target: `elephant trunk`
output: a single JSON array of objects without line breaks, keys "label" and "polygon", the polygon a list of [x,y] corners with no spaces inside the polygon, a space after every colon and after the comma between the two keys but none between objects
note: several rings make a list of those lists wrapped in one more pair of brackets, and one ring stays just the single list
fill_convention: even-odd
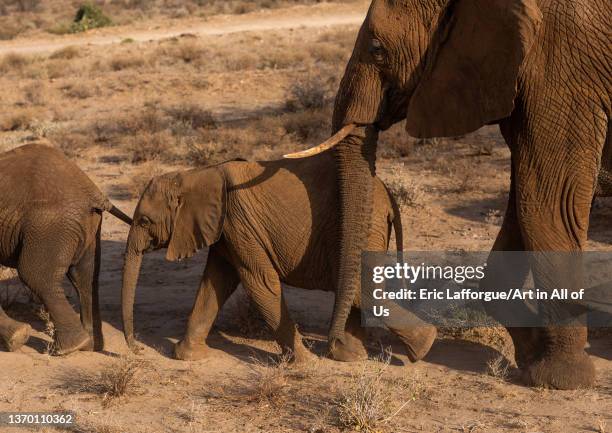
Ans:
[{"label": "elephant trunk", "polygon": [[140,233],[132,227],[128,239],[125,256],[124,263],[122,287],[122,313],[123,329],[126,342],[131,349],[135,348],[133,313],[136,286],[137,284],[143,257],[143,248],[138,248],[138,244]]},{"label": "elephant trunk", "polygon": [[369,126],[365,128],[365,137],[354,135],[348,137],[335,147],[337,165],[340,214],[338,276],[337,290],[333,316],[329,336],[330,346],[332,350],[336,340],[343,341],[345,327],[348,316],[361,280],[361,253],[367,246],[368,234],[370,230],[373,196],[373,181],[375,174],[375,164],[378,133],[375,127]]},{"label": "elephant trunk", "polygon": [[[359,125],[361,134],[354,132],[334,148],[337,170],[340,217],[336,298],[329,336],[330,350],[334,349],[335,340],[342,342],[347,319],[361,281],[361,253],[367,246],[368,233],[370,229],[373,198],[373,179],[375,175],[375,166],[378,130],[374,125],[378,117],[384,93],[380,75],[372,63],[361,61],[359,50],[355,50],[345,72],[336,97],[332,123],[333,132],[337,132],[346,125],[354,124]],[[366,29],[362,28],[356,46],[369,43]]]}]

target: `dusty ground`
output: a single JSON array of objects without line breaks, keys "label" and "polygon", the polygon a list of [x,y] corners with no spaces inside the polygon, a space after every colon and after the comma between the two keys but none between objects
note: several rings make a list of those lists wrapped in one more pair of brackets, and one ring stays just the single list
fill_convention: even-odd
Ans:
[{"label": "dusty ground", "polygon": [[[463,339],[440,338],[424,361],[411,366],[395,340],[380,332],[372,332],[371,357],[381,356],[381,347],[394,347],[389,367],[375,359],[364,364],[341,364],[323,358],[307,367],[288,367],[273,356],[279,351],[256,320],[249,319],[246,299],[239,292],[225,308],[209,341],[216,353],[203,362],[189,363],[172,360],[172,346],[182,335],[205,259],[205,253],[180,265],[164,261],[162,252],[145,257],[135,311],[137,334],[146,348],[136,362],[123,360],[127,352],[120,330],[120,284],[123,246],[128,228],[109,216],[104,217],[101,295],[106,350],[101,353],[79,353],[63,358],[47,356],[45,324],[20,298],[9,309],[14,316],[32,321],[39,332],[20,353],[0,353],[0,411],[72,410],[80,421],[76,432],[335,432],[345,429],[340,404],[354,390],[367,394],[383,389],[391,399],[381,398],[379,430],[393,432],[605,432],[612,428],[612,342],[608,333],[591,338],[589,351],[599,371],[595,389],[564,392],[525,388],[518,383],[512,366],[505,375],[490,361],[512,352],[502,331],[478,330],[462,334]],[[6,150],[38,138],[60,147],[78,163],[120,208],[131,212],[144,182],[156,173],[234,157],[272,158],[315,142],[327,135],[331,97],[350,51],[366,3],[322,4],[232,16],[164,20],[160,16],[77,36],[53,36],[37,31],[0,45],[0,149]],[[509,155],[496,128],[490,127],[460,139],[423,142],[406,139],[399,126],[381,137],[379,174],[402,199],[407,248],[429,250],[463,249],[478,251],[490,249],[501,221],[509,177]],[[328,294],[288,288],[290,307],[315,352],[321,354],[333,302]],[[600,199],[592,212],[589,249],[610,250],[612,205]],[[104,386],[110,374],[128,366],[136,376],[126,395],[115,399]],[[0,284],[3,298],[20,286],[8,278]]]}]

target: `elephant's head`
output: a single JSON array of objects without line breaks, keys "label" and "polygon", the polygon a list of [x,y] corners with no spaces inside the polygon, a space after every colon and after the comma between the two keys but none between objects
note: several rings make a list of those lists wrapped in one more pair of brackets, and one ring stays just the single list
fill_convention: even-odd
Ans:
[{"label": "elephant's head", "polygon": [[130,347],[134,347],[133,323],[133,309],[136,285],[144,253],[162,248],[167,248],[166,259],[173,261],[193,256],[197,250],[215,243],[221,236],[225,213],[226,199],[226,188],[225,177],[219,168],[206,168],[177,173],[170,173],[157,177],[150,181],[142,195],[135,211],[126,246],[122,292],[122,314],[125,339]]},{"label": "elephant's head", "polygon": [[[366,18],[359,32],[352,56],[348,64],[336,98],[333,119],[333,132],[355,125],[360,133],[348,137],[336,146],[340,203],[340,250],[338,291],[330,337],[341,339],[347,315],[359,283],[360,252],[366,245],[365,233],[371,209],[371,184],[375,169],[377,131],[386,129],[405,118],[407,133],[417,137],[452,136],[464,134],[506,117],[513,111],[518,79],[522,65],[535,39],[542,16],[535,0],[373,0]],[[291,156],[309,156],[312,151]]]},{"label": "elephant's head", "polygon": [[513,109],[519,69],[532,43],[542,16],[535,0],[374,0],[359,35],[337,95],[333,123],[335,130],[350,123],[365,124],[377,124],[382,130],[405,118],[408,134],[419,137],[450,136],[464,134],[475,130],[487,123],[507,117]]}]

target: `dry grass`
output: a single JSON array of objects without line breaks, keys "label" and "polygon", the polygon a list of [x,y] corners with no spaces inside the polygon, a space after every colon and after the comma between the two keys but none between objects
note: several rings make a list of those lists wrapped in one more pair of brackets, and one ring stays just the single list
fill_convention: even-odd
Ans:
[{"label": "dry grass", "polygon": [[41,321],[43,322],[44,326],[43,332],[50,338],[46,343],[45,353],[50,354],[54,353],[56,347],[55,344],[55,327],[52,321],[49,313],[43,304],[41,305],[36,312],[36,314]]},{"label": "dry grass", "polygon": [[83,52],[84,48],[73,46],[69,46],[62,48],[55,51],[48,57],[51,59],[66,59],[68,60],[75,59],[81,56],[82,51]]},{"label": "dry grass", "polygon": [[510,364],[504,356],[500,355],[487,361],[487,374],[493,377],[502,381],[506,381],[509,374]]},{"label": "dry grass", "polygon": [[247,394],[251,400],[262,404],[276,407],[280,407],[285,405],[289,396],[289,365],[293,354],[287,353],[279,356],[277,359],[269,359],[265,362],[252,357],[252,364],[249,365],[250,369],[249,373],[247,389]]},{"label": "dry grass", "polygon": [[17,74],[23,72],[26,67],[31,64],[33,60],[32,58],[21,54],[15,53],[10,53],[3,56],[0,60],[0,73],[15,73]]},{"label": "dry grass", "polygon": [[607,424],[605,420],[603,419],[598,419],[597,422],[596,432],[599,433],[606,433],[606,428]]},{"label": "dry grass", "polygon": [[7,131],[26,130],[34,126],[34,125],[40,116],[40,112],[32,108],[20,108],[10,113],[0,115],[0,131]]},{"label": "dry grass", "polygon": [[395,199],[400,209],[409,208],[419,208],[423,206],[426,200],[426,194],[424,188],[417,180],[408,178],[402,172],[401,167],[394,167],[389,175],[383,175],[383,179],[389,191]]},{"label": "dry grass", "polygon": [[[387,379],[386,374],[391,358],[390,353],[385,353],[377,362],[371,363],[366,361],[359,372],[352,374],[350,381],[346,385],[341,397],[336,401],[339,426],[345,429],[351,429],[366,433],[379,433],[385,430],[389,422],[401,412],[410,402],[415,400],[422,392],[421,382],[413,380],[407,382]],[[396,397],[391,390],[399,385],[403,387],[402,400],[398,402]]]},{"label": "dry grass", "polygon": [[119,71],[123,70],[128,69],[140,68],[146,65],[146,60],[143,56],[132,53],[123,53],[114,56],[108,63],[109,68],[113,71]]},{"label": "dry grass", "polygon": [[62,90],[67,97],[78,99],[86,99],[91,97],[97,94],[99,90],[95,84],[87,82],[72,82],[62,87]]},{"label": "dry grass", "polygon": [[150,367],[148,363],[144,360],[132,357],[122,357],[115,360],[98,371],[94,372],[85,372],[76,376],[72,373],[62,379],[61,387],[70,390],[68,391],[91,393],[100,396],[102,401],[102,405],[107,407],[115,403],[121,399],[126,398],[138,392],[142,387],[144,378],[144,374]]},{"label": "dry grass", "polygon": [[46,86],[42,83],[36,82],[32,82],[23,87],[24,99],[30,104],[38,106],[44,106],[46,103],[47,95]]}]

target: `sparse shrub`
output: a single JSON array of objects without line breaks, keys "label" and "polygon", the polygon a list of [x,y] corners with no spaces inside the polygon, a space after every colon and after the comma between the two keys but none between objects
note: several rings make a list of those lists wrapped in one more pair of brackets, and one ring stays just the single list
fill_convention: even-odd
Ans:
[{"label": "sparse shrub", "polygon": [[249,365],[250,369],[249,376],[248,393],[251,399],[259,403],[267,403],[277,407],[281,407],[286,403],[289,387],[288,373],[290,360],[292,359],[292,354],[288,353],[282,355],[276,360],[270,359],[265,363],[257,359],[253,359],[253,364]]},{"label": "sparse shrub", "polygon": [[110,68],[114,71],[118,71],[126,69],[134,68],[138,68],[144,66],[146,62],[143,56],[136,55],[129,53],[124,53],[115,56],[110,60],[109,64]]},{"label": "sparse shrub", "polygon": [[18,11],[23,12],[31,12],[36,11],[39,7],[41,0],[16,0],[15,3]]},{"label": "sparse shrub", "polygon": [[454,171],[453,175],[457,180],[455,191],[457,193],[463,193],[471,191],[475,189],[475,183],[474,185],[475,176],[475,172],[473,169],[473,165],[468,163],[465,161],[456,166],[453,171]]},{"label": "sparse shrub", "polygon": [[23,130],[27,130],[33,125],[36,120],[36,112],[31,109],[23,108],[7,114],[0,117],[0,130],[6,131]]},{"label": "sparse shrub", "polygon": [[192,129],[198,129],[202,128],[207,129],[216,129],[216,123],[210,110],[205,109],[195,104],[189,103],[187,104],[168,108],[164,111],[174,119],[188,126]]},{"label": "sparse shrub", "polygon": [[54,79],[61,78],[71,74],[73,70],[69,60],[63,59],[54,59],[47,62],[47,74],[49,78]]},{"label": "sparse shrub", "polygon": [[44,305],[41,305],[36,312],[36,313],[39,318],[43,323],[45,327],[43,332],[50,338],[46,342],[46,347],[45,352],[48,354],[52,354],[55,350],[55,328],[54,324],[51,320],[50,314],[46,309]]},{"label": "sparse shrub", "polygon": [[64,59],[68,60],[80,57],[80,48],[73,46],[68,46],[55,51],[48,57],[51,59]]},{"label": "sparse shrub", "polygon": [[0,61],[0,72],[4,73],[13,72],[22,72],[32,61],[32,59],[23,55],[16,53],[9,53],[4,56]]},{"label": "sparse shrub", "polygon": [[388,189],[395,199],[400,208],[409,207],[417,208],[422,206],[425,200],[425,191],[419,182],[414,179],[408,178],[402,174],[401,169],[395,167],[389,176],[384,176],[384,181]]},{"label": "sparse shrub", "polygon": [[163,131],[151,133],[142,131],[134,136],[128,137],[126,141],[127,147],[132,156],[131,162],[135,164],[154,160],[171,161],[175,159],[174,148],[175,141],[169,131]]},{"label": "sparse shrub", "polygon": [[507,379],[509,371],[510,365],[506,358],[504,356],[500,355],[487,361],[487,374],[497,379],[504,381]]},{"label": "sparse shrub", "polygon": [[37,105],[41,106],[45,104],[46,100],[46,94],[45,87],[43,83],[33,82],[23,87],[24,97],[26,101],[33,105]]},{"label": "sparse shrub", "polygon": [[103,406],[109,406],[120,398],[129,396],[137,392],[140,388],[143,373],[150,367],[144,360],[131,357],[123,357],[114,361],[99,371],[92,373],[83,373],[74,377],[72,375],[66,378],[67,383],[61,385],[77,392],[86,392],[95,394],[101,396]]},{"label": "sparse shrub", "polygon": [[192,41],[181,43],[174,47],[171,51],[172,56],[181,60],[186,63],[193,63],[202,59],[206,57],[208,53],[202,46]]},{"label": "sparse shrub", "polygon": [[70,27],[70,32],[75,33],[83,32],[91,29],[109,26],[113,23],[110,18],[104,14],[100,7],[92,3],[86,3],[81,5],[77,11],[73,22]]},{"label": "sparse shrub", "polygon": [[222,147],[219,143],[213,142],[197,143],[199,142],[192,142],[188,144],[189,149],[188,158],[194,165],[201,166],[207,166],[221,161],[219,157],[222,153]]},{"label": "sparse shrub", "polygon": [[348,55],[351,51],[339,46],[338,46],[336,42],[332,43],[319,43],[315,45],[309,46],[309,54],[314,60],[329,63],[345,63],[348,59]]},{"label": "sparse shrub", "polygon": [[329,87],[318,77],[312,77],[293,84],[289,90],[289,96],[285,104],[286,110],[292,112],[307,110],[322,109],[331,102]]},{"label": "sparse shrub", "polygon": [[65,95],[71,98],[84,99],[88,98],[94,95],[97,91],[96,84],[79,82],[75,82],[67,85],[62,88],[63,92],[64,90]]},{"label": "sparse shrub", "polygon": [[292,134],[297,137],[300,141],[305,142],[316,137],[327,135],[330,129],[328,122],[329,120],[329,113],[322,110],[314,110],[310,109],[305,111],[294,113],[289,113],[283,116],[283,125],[288,134]]},{"label": "sparse shrub", "polygon": [[67,156],[72,157],[79,156],[81,151],[91,145],[93,141],[89,136],[79,131],[71,131],[63,129],[59,129],[50,133],[48,137],[51,143],[63,151]]},{"label": "sparse shrub", "polygon": [[223,63],[222,68],[230,72],[234,72],[244,70],[252,69],[256,69],[259,64],[260,58],[259,56],[251,52],[241,52],[230,52],[222,59]]},{"label": "sparse shrub", "polygon": [[16,37],[26,29],[18,23],[13,22],[6,19],[3,19],[0,23],[0,40],[10,40]]},{"label": "sparse shrub", "polygon": [[418,397],[417,392],[410,392],[402,403],[395,403],[389,388],[398,385],[398,383],[386,381],[384,375],[390,363],[391,353],[386,353],[381,356],[380,361],[373,365],[366,361],[359,372],[352,375],[350,381],[342,395],[336,402],[336,407],[338,415],[338,423],[342,428],[351,429],[366,433],[378,433],[382,431],[385,424],[401,412],[406,405]]}]

